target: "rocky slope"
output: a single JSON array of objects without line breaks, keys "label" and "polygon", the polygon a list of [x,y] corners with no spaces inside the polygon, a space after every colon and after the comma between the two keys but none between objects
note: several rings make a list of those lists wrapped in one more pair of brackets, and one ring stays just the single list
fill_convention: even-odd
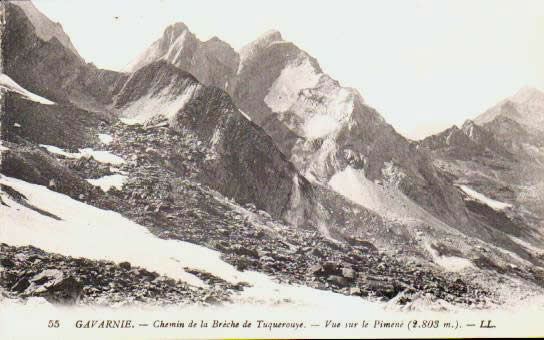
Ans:
[{"label": "rocky slope", "polygon": [[13,247],[0,243],[0,274],[2,278],[0,284],[5,291],[8,298],[16,298],[25,299],[31,297],[42,297],[51,303],[69,305],[78,304],[111,306],[146,304],[144,305],[187,304],[217,304],[228,300],[229,295],[237,290],[224,281],[216,280],[215,286],[200,292],[193,291],[186,283],[162,276],[155,272],[151,272],[143,268],[133,267],[128,262],[116,263],[105,261],[95,261],[83,258],[75,258],[49,253],[31,246]]}]

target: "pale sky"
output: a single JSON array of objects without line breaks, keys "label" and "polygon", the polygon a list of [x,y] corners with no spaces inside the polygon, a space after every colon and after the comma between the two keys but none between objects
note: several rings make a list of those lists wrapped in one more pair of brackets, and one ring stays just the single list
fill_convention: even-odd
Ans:
[{"label": "pale sky", "polygon": [[121,69],[158,38],[169,24],[182,21],[202,40],[217,36],[237,49],[250,42],[269,29],[278,29],[285,40],[291,41],[316,58],[324,71],[344,85],[358,89],[368,105],[375,107],[401,134],[411,138],[424,137],[475,116],[526,85],[544,89],[544,1],[458,0],[447,1],[415,0],[392,1],[330,0],[326,1],[278,0],[271,1],[145,0],[106,0],[84,1],[62,0],[34,0],[35,5],[52,20],[60,22],[82,57],[102,68]]}]

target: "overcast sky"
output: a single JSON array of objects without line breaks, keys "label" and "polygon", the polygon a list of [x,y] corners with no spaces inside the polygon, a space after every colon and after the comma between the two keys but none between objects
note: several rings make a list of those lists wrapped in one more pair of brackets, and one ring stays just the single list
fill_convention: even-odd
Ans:
[{"label": "overcast sky", "polygon": [[525,85],[544,89],[544,1],[537,0],[441,1],[414,0],[392,1],[364,1],[358,0],[312,1],[290,0],[258,1],[239,0],[217,1],[195,0],[105,0],[83,1],[61,0],[34,0],[35,5],[54,21],[60,22],[82,57],[100,67],[117,70],[122,68],[160,36],[167,25],[182,20],[202,41],[216,35],[238,49],[271,28],[279,30],[285,39],[293,42],[318,60],[323,70],[346,86],[357,88],[368,104],[374,107],[401,133],[411,138],[422,137],[472,118]]}]

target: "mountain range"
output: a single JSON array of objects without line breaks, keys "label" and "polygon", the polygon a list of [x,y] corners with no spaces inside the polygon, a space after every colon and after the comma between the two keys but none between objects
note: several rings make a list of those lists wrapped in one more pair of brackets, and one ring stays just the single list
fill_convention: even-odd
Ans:
[{"label": "mountain range", "polygon": [[[157,40],[121,72],[100,69],[82,59],[59,24],[51,22],[29,2],[3,3],[1,88],[4,108],[2,119],[2,207],[12,223],[23,223],[11,206],[52,218],[64,219],[31,199],[39,194],[77,202],[98,210],[114,211],[152,233],[153,240],[181,240],[219,252],[223,262],[214,266],[233,266],[238,271],[260,271],[281,282],[293,282],[323,290],[391,301],[403,305],[415,302],[422,292],[453,305],[494,305],[520,298],[509,293],[513,284],[524,292],[541,292],[544,285],[543,220],[544,208],[544,92],[527,87],[473,119],[418,142],[405,139],[372,108],[357,89],[347,88],[323,72],[317,60],[275,31],[267,32],[238,51],[217,37],[201,42],[184,23],[171,24]],[[86,255],[33,238],[31,242],[6,231],[0,234],[0,241],[19,248],[8,248],[10,254],[29,251],[22,246],[31,245],[49,253],[125,263],[123,253],[104,258]],[[203,279],[205,270],[223,280],[206,278],[209,284],[232,280],[213,267],[187,268],[181,273],[159,268],[135,256],[129,259],[149,271],[163,270],[156,276]],[[3,288],[13,297],[32,295],[35,290],[13,289],[20,280],[35,281],[19,273]],[[78,293],[89,303],[99,296],[111,301],[112,291],[102,290],[96,297],[83,288]],[[231,281],[230,290],[245,290]],[[229,299],[211,292],[215,299]],[[130,270],[125,264],[116,271]],[[94,286],[80,277],[89,288]]]}]

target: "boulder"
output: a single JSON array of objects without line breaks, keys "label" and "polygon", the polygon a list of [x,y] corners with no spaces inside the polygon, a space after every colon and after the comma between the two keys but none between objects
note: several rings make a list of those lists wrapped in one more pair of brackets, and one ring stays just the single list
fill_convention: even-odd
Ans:
[{"label": "boulder", "polygon": [[0,265],[3,267],[7,268],[11,268],[15,267],[15,263],[11,260],[7,258],[0,258]]},{"label": "boulder", "polygon": [[310,267],[309,272],[314,276],[323,276],[324,272],[323,267],[319,264],[315,264]]},{"label": "boulder", "polygon": [[346,287],[350,285],[350,281],[345,278],[341,276],[335,275],[331,275],[327,278],[327,282],[328,282],[339,287]]},{"label": "boulder", "polygon": [[236,244],[231,247],[231,248],[234,253],[238,255],[245,255],[250,257],[257,258],[259,257],[258,251],[254,249],[242,246],[243,245]]},{"label": "boulder", "polygon": [[78,302],[81,296],[84,287],[74,278],[71,276],[67,276],[59,270],[53,269],[47,269],[36,275],[29,280],[30,284],[24,291],[24,295],[31,296],[38,296],[43,297],[48,301],[52,303],[69,304],[74,304]]},{"label": "boulder", "polygon": [[10,289],[11,291],[18,292],[22,292],[30,286],[30,283],[27,278],[20,278]]},{"label": "boulder", "polygon": [[118,263],[120,264],[118,265],[122,268],[126,270],[130,270],[131,269],[131,265],[130,263],[125,261],[125,262]]},{"label": "boulder", "polygon": [[362,295],[361,290],[359,287],[351,287],[349,292],[351,296],[352,295],[356,296],[360,296]]},{"label": "boulder", "polygon": [[328,261],[323,264],[323,269],[325,274],[327,275],[336,274],[340,274],[339,269],[338,271],[338,266],[337,264],[333,262]]},{"label": "boulder", "polygon": [[342,276],[347,279],[352,281],[354,280],[356,276],[356,272],[351,268],[342,268]]}]

